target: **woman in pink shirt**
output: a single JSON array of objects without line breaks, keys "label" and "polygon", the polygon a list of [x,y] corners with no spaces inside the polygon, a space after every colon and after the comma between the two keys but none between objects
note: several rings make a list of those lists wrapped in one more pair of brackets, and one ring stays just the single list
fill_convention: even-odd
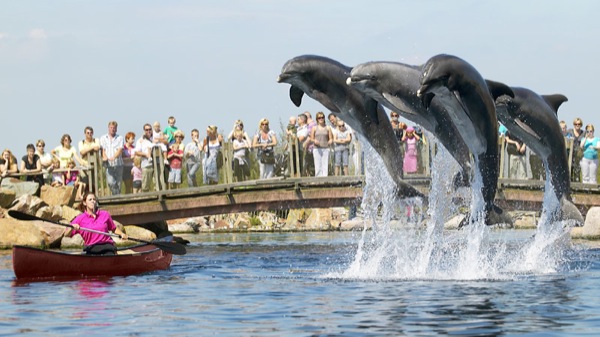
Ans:
[{"label": "woman in pink shirt", "polygon": [[91,192],[86,192],[79,207],[83,213],[74,218],[71,222],[72,228],[65,230],[65,235],[69,237],[76,234],[80,234],[84,241],[84,250],[87,254],[102,255],[116,255],[116,250],[115,243],[109,235],[104,235],[81,230],[80,228],[90,229],[107,233],[113,232],[126,240],[128,236],[117,227],[107,211],[98,209],[96,196]]}]

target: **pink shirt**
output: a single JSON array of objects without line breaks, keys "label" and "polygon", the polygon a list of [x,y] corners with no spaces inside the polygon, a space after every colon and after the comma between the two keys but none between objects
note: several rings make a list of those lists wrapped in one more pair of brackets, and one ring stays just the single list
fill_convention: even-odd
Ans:
[{"label": "pink shirt", "polygon": [[[79,224],[80,227],[98,231],[107,232],[116,230],[116,226],[108,212],[103,210],[98,210],[96,218],[95,218],[87,213],[83,213],[74,218],[71,222],[71,224]],[[84,244],[87,246],[98,244],[105,244],[107,243],[114,244],[114,242],[110,236],[79,230],[72,230],[73,235],[80,234],[84,240]]]},{"label": "pink shirt", "polygon": [[131,169],[131,170],[133,181],[141,181],[142,179],[142,170],[139,168],[135,166]]}]

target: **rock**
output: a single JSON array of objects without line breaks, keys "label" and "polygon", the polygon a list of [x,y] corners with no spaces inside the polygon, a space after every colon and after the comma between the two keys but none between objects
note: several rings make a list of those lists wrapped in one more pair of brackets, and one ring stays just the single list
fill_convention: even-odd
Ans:
[{"label": "rock", "polygon": [[195,233],[199,232],[199,225],[194,223],[189,222],[185,222],[183,223],[173,224],[169,224],[168,226],[168,230],[172,233]]},{"label": "rock", "polygon": [[538,212],[532,212],[516,211],[510,213],[514,221],[514,228],[519,229],[536,229],[539,218]]},{"label": "rock", "polygon": [[464,214],[458,214],[449,220],[444,224],[444,228],[447,229],[458,229],[459,224],[462,222],[466,215]]},{"label": "rock", "polygon": [[[44,206],[37,210],[35,214],[35,216],[51,221],[59,222],[59,221],[63,220],[63,212],[62,207],[58,206]],[[70,221],[65,221],[68,222]]]},{"label": "rock", "polygon": [[215,221],[214,228],[216,230],[226,230],[230,228],[230,226],[228,222],[222,219]]},{"label": "rock", "polygon": [[82,237],[78,234],[77,234],[72,237],[63,237],[61,241],[61,248],[83,248],[84,244],[84,241]]},{"label": "rock", "polygon": [[65,205],[64,205],[60,208],[62,208],[62,218],[65,220],[69,222],[73,220],[76,216],[82,213],[81,211],[77,210]]},{"label": "rock", "polygon": [[[156,240],[157,237],[156,234],[149,230],[141,227],[132,225],[127,225],[129,226],[124,226],[123,231],[130,237],[147,241],[151,241]],[[138,242],[131,241],[127,240],[122,240],[119,238],[113,237],[113,239],[117,245],[125,245],[138,244]],[[119,226],[118,222],[114,222]]]},{"label": "rock", "polygon": [[593,207],[588,210],[586,217],[584,225],[581,230],[581,234],[582,238],[589,239],[600,239],[600,207]]},{"label": "rock", "polygon": [[43,185],[41,189],[40,196],[44,202],[45,202],[49,205],[56,205],[60,206],[64,205],[73,206],[75,199],[76,195],[76,191],[73,186],[67,186],[53,187],[49,185]]},{"label": "rock", "polygon": [[245,213],[239,213],[236,218],[233,225],[233,228],[239,230],[246,230],[251,227],[249,214]]},{"label": "rock", "polygon": [[304,209],[293,209],[289,211],[288,216],[285,223],[285,228],[290,229],[296,229],[302,226],[303,226],[304,220],[305,222],[306,213]]},{"label": "rock", "polygon": [[35,215],[40,208],[47,205],[41,198],[31,195],[23,195],[15,200],[9,210],[14,210],[19,212],[28,214]]},{"label": "rock", "polygon": [[332,211],[331,209],[312,209],[311,213],[306,220],[305,229],[314,230],[326,230],[331,229]]},{"label": "rock", "polygon": [[342,221],[339,227],[340,230],[344,231],[359,230],[363,230],[365,224],[368,228],[372,227],[364,221],[364,219],[357,217],[354,218],[349,220]]},{"label": "rock", "polygon": [[22,221],[10,218],[0,219],[0,231],[2,234],[0,237],[0,247],[11,247],[14,245],[24,245],[36,247],[52,248],[57,246],[64,229],[60,226],[54,225],[41,221]]},{"label": "rock", "polygon": [[16,192],[13,190],[6,188],[0,188],[0,207],[3,208],[9,208],[16,198]]},{"label": "rock", "polygon": [[3,178],[0,186],[7,189],[14,190],[16,198],[26,195],[36,195],[39,188],[39,184],[35,182],[29,181],[24,181],[14,178]]}]

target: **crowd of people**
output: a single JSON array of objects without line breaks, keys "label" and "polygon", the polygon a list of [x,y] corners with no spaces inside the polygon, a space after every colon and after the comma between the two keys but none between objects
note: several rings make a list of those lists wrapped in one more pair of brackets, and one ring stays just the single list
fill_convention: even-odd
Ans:
[{"label": "crowd of people", "polygon": [[[593,134],[595,130],[594,125],[588,124],[583,130],[583,122],[581,118],[575,118],[573,122],[573,128],[568,129],[567,124],[563,119],[559,122],[563,135],[567,141],[572,142],[572,146],[567,145],[567,154],[571,159],[571,181],[589,184],[597,184],[598,154],[598,150],[600,150],[600,139]],[[499,131],[505,138],[506,146],[506,150],[509,156],[509,178],[514,179],[529,179],[528,170],[536,171],[543,170],[540,163],[538,166],[539,170],[535,169],[536,163],[540,159],[534,154],[530,154],[528,161],[528,150],[527,145],[508,131],[501,125]],[[539,173],[535,178],[540,178],[544,173]]]},{"label": "crowd of people", "polygon": [[[254,149],[259,168],[258,179],[267,179],[276,176],[276,157],[275,148],[278,144],[278,136],[271,128],[268,120],[264,118],[259,121],[257,133],[251,137],[247,133],[241,120],[236,120],[230,133],[225,139],[214,124],[206,128],[206,135],[201,140],[199,129],[193,129],[190,133],[191,140],[184,144],[185,135],[176,125],[176,118],[172,116],[167,119],[168,126],[162,129],[159,122],[144,124],[142,135],[138,138],[134,132],[127,132],[124,137],[118,134],[118,124],[115,120],[108,123],[107,133],[98,138],[94,137],[94,129],[90,126],[84,127],[84,138],[80,141],[76,149],[69,134],[62,135],[58,146],[49,151],[45,150],[46,143],[41,139],[26,146],[26,153],[19,164],[14,154],[8,149],[4,150],[0,158],[0,177],[22,173],[28,181],[55,186],[67,185],[76,187],[79,197],[84,195],[94,170],[79,170],[100,162],[106,176],[106,183],[111,194],[147,192],[152,188],[155,169],[164,175],[169,188],[177,189],[185,178],[189,187],[199,186],[195,175],[201,170],[203,184],[217,184],[223,163],[222,147],[225,141],[231,142],[233,153],[232,162],[233,176],[237,182],[249,179],[251,171],[250,154]],[[349,175],[351,143],[357,140],[351,128],[341,119],[332,114],[327,115],[317,111],[314,121],[309,111],[290,117],[284,136],[284,153],[292,153],[292,176],[308,176]],[[590,124],[584,128],[581,118],[575,118],[572,129],[567,129],[565,121],[560,122],[565,138],[573,140],[572,171],[572,181],[596,184],[598,160],[599,139],[594,136],[594,126]],[[390,123],[401,147],[404,159],[403,172],[409,174],[419,172],[423,165],[420,157],[421,149],[426,142],[421,127],[410,126],[399,120],[399,115],[393,110],[390,114]],[[509,178],[527,179],[527,165],[533,166],[526,158],[527,146],[520,140],[501,128],[500,132],[505,136],[509,158]],[[164,158],[164,163],[153,163],[153,158]]]}]

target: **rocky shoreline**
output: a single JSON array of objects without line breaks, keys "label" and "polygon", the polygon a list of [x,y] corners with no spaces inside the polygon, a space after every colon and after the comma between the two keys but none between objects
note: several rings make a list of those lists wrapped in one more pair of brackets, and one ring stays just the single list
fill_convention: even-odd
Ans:
[{"label": "rocky shoreline", "polygon": [[[116,224],[132,237],[150,241],[156,239],[157,234],[166,231],[176,234],[183,234],[225,232],[291,232],[314,231],[348,231],[370,229],[372,221],[367,221],[360,215],[352,216],[346,207],[319,209],[300,209],[272,212],[264,211],[178,219],[147,224]],[[81,212],[75,210],[73,188],[69,186],[57,187],[43,186],[39,197],[34,196],[21,185],[19,189],[0,187],[0,249],[9,249],[14,245],[24,245],[48,248],[69,248],[82,247],[83,241],[80,236],[69,238],[63,238],[64,227],[42,221],[21,221],[8,216],[7,210],[13,210],[32,215],[51,221],[67,223]],[[600,240],[600,207],[594,207],[588,211],[584,227],[576,227],[571,230],[571,238],[590,240]],[[519,229],[535,229],[540,214],[536,212],[513,211],[509,212],[514,220],[514,228]],[[445,224],[445,228],[449,230],[456,229],[464,215],[457,215]],[[412,220],[409,225],[425,226],[426,219]],[[392,220],[392,226],[405,226],[407,221]],[[117,245],[130,245],[134,243],[115,239]]]}]

